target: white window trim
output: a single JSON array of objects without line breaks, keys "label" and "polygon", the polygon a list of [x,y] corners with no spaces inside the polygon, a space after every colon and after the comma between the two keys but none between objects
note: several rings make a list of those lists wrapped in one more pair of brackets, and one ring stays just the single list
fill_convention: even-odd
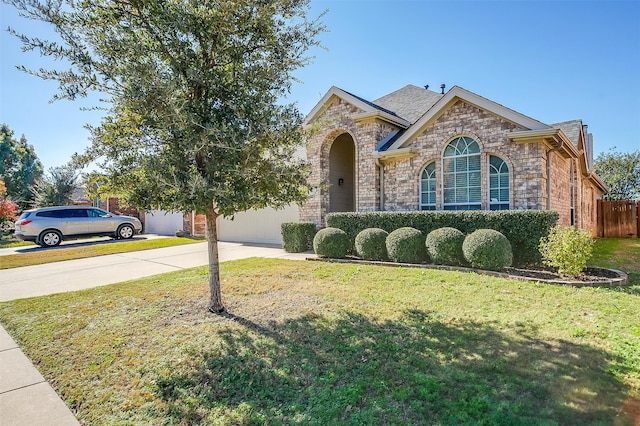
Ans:
[{"label": "white window trim", "polygon": [[[512,209],[512,196],[511,192],[512,186],[511,168],[505,159],[499,155],[488,153],[486,155],[486,163],[487,167],[486,178],[486,184],[487,202],[486,209],[491,211],[491,206],[498,205],[507,205],[509,211]],[[507,168],[508,172],[509,184],[508,188],[509,194],[509,198],[508,202],[499,201],[497,202],[491,202],[491,189],[492,189],[490,180],[491,176],[491,157],[496,157],[503,161]],[[503,189],[499,187],[498,190]]]}]

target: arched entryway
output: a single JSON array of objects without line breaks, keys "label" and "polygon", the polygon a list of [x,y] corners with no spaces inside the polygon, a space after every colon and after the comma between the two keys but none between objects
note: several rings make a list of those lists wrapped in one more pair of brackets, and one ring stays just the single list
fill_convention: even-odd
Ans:
[{"label": "arched entryway", "polygon": [[355,211],[355,145],[352,137],[347,133],[343,133],[335,139],[330,149],[329,158],[329,212],[340,212]]}]

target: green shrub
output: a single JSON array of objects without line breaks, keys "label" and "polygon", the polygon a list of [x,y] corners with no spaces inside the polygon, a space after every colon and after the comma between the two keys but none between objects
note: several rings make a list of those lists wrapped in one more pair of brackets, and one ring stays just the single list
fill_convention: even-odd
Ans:
[{"label": "green shrub", "polygon": [[559,273],[575,276],[579,274],[585,267],[592,254],[592,248],[594,241],[589,233],[572,227],[567,227],[555,226],[550,232],[548,236],[542,238],[539,247],[543,258],[543,262],[548,266],[557,267]]},{"label": "green shrub", "polygon": [[404,263],[421,263],[427,259],[426,248],[424,242],[424,234],[420,231],[414,228],[408,227],[404,227],[395,230],[387,236],[385,243],[389,259],[395,262]]},{"label": "green shrub", "polygon": [[509,240],[500,232],[490,229],[478,229],[465,237],[462,248],[466,261],[470,263],[472,267],[485,270],[499,271],[512,264],[512,249]]},{"label": "green shrub", "polygon": [[355,238],[355,244],[354,244],[357,255],[361,258],[365,260],[383,261],[388,259],[386,245],[386,239],[388,235],[388,232],[379,228],[369,228],[359,232]]},{"label": "green shrub", "polygon": [[427,236],[425,242],[427,252],[433,263],[454,266],[460,265],[464,259],[462,250],[462,246],[465,236],[462,232],[457,229],[449,227],[443,227],[430,232]]},{"label": "green shrub", "polygon": [[514,256],[513,263],[519,266],[542,265],[542,258],[539,251],[540,239],[548,234],[551,228],[557,223],[559,213],[551,211],[531,210],[512,210],[508,211],[423,211],[401,212],[359,212],[331,213],[327,215],[327,226],[339,228],[346,231],[352,243],[357,234],[366,228],[380,228],[388,232],[404,227],[412,227],[421,231],[426,235],[437,228],[448,227],[456,228],[465,234],[469,234],[478,229],[494,229],[504,234],[512,245]]},{"label": "green shrub", "polygon": [[314,223],[308,222],[288,222],[281,224],[281,231],[283,248],[286,252],[295,253],[303,252],[312,249],[313,239],[316,233],[316,228]]},{"label": "green shrub", "polygon": [[344,258],[346,255],[350,245],[349,239],[346,233],[340,229],[328,227],[317,232],[313,240],[313,246],[314,250],[317,255],[332,258]]}]

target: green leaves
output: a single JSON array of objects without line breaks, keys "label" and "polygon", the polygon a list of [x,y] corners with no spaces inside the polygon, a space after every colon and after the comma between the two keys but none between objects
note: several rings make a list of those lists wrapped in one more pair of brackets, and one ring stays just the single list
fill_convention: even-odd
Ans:
[{"label": "green leaves", "polygon": [[8,197],[18,205],[19,211],[29,207],[33,197],[30,188],[42,174],[42,165],[36,154],[32,145],[28,144],[26,139],[23,135],[19,140],[14,139],[14,133],[5,123],[0,128],[0,179],[4,179],[5,189]]},{"label": "green leaves", "polygon": [[610,191],[605,195],[605,199],[615,200],[636,199],[640,199],[640,151],[625,153],[616,152],[614,147],[607,153],[602,153],[595,159],[594,166],[597,175],[602,178]]},{"label": "green leaves", "polygon": [[543,257],[544,263],[549,266],[556,267],[560,273],[574,276],[579,274],[585,267],[591,257],[594,241],[589,233],[573,227],[567,227],[555,226],[551,230],[548,236],[542,238],[540,242],[540,251]]}]

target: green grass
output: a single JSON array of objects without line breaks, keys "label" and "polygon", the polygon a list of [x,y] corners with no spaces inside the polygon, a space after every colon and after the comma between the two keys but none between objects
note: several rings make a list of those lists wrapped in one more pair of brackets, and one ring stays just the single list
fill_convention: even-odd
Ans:
[{"label": "green grass", "polygon": [[174,246],[198,242],[202,242],[202,239],[185,238],[175,237],[170,237],[166,238],[162,238],[143,240],[107,241],[101,241],[94,244],[82,244],[81,246],[71,247],[62,246],[54,248],[35,248],[30,252],[0,256],[0,269],[4,269],[50,263],[60,261],[78,259],[120,253]]},{"label": "green grass", "polygon": [[32,246],[35,244],[31,242],[20,241],[14,238],[13,239],[13,234],[5,234],[7,235],[2,235],[0,238],[0,249],[3,248],[21,247],[26,246]]},{"label": "green grass", "polygon": [[[270,424],[351,425],[374,424],[634,425],[640,412],[640,283],[624,288],[579,288],[520,282],[461,272],[266,259],[251,259],[222,263],[222,291],[229,314],[218,316],[207,312],[207,268],[197,268],[84,291],[0,303],[0,321],[84,424]],[[631,263],[627,272],[640,273],[640,265]],[[610,249],[598,247],[600,255]]]},{"label": "green grass", "polygon": [[632,285],[640,285],[640,239],[597,239],[594,247],[592,259],[589,261],[589,265],[611,268],[621,270],[625,272],[629,275],[629,280]]}]

